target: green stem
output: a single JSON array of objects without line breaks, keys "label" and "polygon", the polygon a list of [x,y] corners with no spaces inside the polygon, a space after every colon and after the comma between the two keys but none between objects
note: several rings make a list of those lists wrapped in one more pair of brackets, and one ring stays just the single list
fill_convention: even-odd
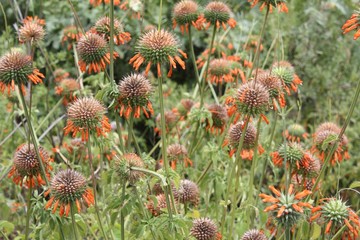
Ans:
[{"label": "green stem", "polygon": [[159,32],[161,28],[162,14],[163,1],[161,0],[160,1],[160,7],[159,12],[160,10],[158,21],[158,30]]},{"label": "green stem", "polygon": [[159,146],[161,142],[161,140],[157,142],[147,155],[147,157],[150,157]]},{"label": "green stem", "polygon": [[75,205],[73,204],[71,204],[71,209],[70,209],[72,224],[73,231],[75,240],[79,239],[78,236],[77,227],[75,219],[75,208],[74,210]]},{"label": "green stem", "polygon": [[110,0],[110,38],[109,42],[110,52],[110,79],[109,79],[112,86],[114,89],[116,84],[114,78],[114,60],[113,56],[114,48],[114,0]]},{"label": "green stem", "polygon": [[[330,151],[326,158],[319,174],[312,189],[312,192],[316,192],[315,191],[326,169],[328,168],[330,159],[332,158],[334,153],[337,148],[340,141],[341,141],[342,137],[344,134],[346,129],[349,124],[355,108],[357,104],[360,93],[360,81],[358,81],[357,88],[348,113],[344,123],[341,130]],[[306,200],[309,200],[309,195]]]},{"label": "green stem", "polygon": [[[249,116],[245,116],[244,121],[245,121],[243,130],[241,134],[241,138],[236,152],[236,156],[232,171],[235,173],[235,168],[236,170],[235,183],[233,191],[232,199],[231,204],[231,218],[230,222],[229,235],[228,239],[232,239],[232,235],[233,231],[232,231],[235,218],[235,210],[237,206],[236,203],[238,192],[238,186],[240,181],[241,163],[242,163],[241,152],[246,134],[246,129],[247,131],[249,120],[250,122],[250,118]],[[228,190],[230,191],[232,184],[232,178],[228,179]],[[229,195],[228,191],[226,195]]]},{"label": "green stem", "polygon": [[125,153],[125,149],[123,140],[122,136],[122,132],[120,122],[120,117],[116,112],[115,114],[116,124],[117,130],[119,137],[120,149],[123,154]]},{"label": "green stem", "polygon": [[97,196],[96,183],[96,179],[94,171],[92,155],[91,148],[90,134],[87,143],[88,152],[90,169],[91,171],[91,176],[94,192],[94,205],[96,213],[99,226],[102,233],[105,239],[107,240],[107,237],[103,228],[103,226],[101,220],[97,203]]},{"label": "green stem", "polygon": [[131,167],[131,170],[137,171],[152,175],[160,179],[161,180],[163,185],[167,185],[166,178],[166,177],[158,173],[157,172],[142,168],[136,167]]},{"label": "green stem", "polygon": [[[121,240],[125,240],[125,217],[123,211],[121,210],[120,214],[121,230]],[[121,201],[124,202],[126,190],[126,181],[124,181],[122,188]]]},{"label": "green stem", "polygon": [[196,60],[193,46],[192,35],[192,30],[191,30],[192,28],[190,24],[188,33],[189,37],[189,43],[191,55],[191,59],[193,64],[194,72],[195,70],[195,75],[198,87],[200,87],[200,85],[199,72],[196,64]]},{"label": "green stem", "polygon": [[30,223],[31,211],[32,203],[31,205],[32,189],[32,184],[30,183],[28,196],[27,199],[27,208],[26,221],[25,236],[25,240],[29,239],[29,229],[30,231],[29,227]]},{"label": "green stem", "polygon": [[133,151],[131,149],[131,144],[133,140],[132,141],[133,137],[133,123],[134,119],[133,114],[132,112],[130,115],[130,118],[128,124],[128,137],[127,144],[126,142],[128,152],[129,152]]},{"label": "green stem", "polygon": [[39,150],[37,137],[36,137],[34,129],[32,125],[31,117],[28,112],[24,96],[22,91],[20,89],[20,98],[23,106],[25,117],[26,117],[29,130],[32,140],[36,153],[38,160],[39,160],[42,177],[43,177],[46,183],[46,185],[49,185],[49,182],[47,178],[46,173],[45,167],[42,160]]},{"label": "green stem", "polygon": [[210,44],[210,48],[208,56],[206,63],[207,63],[206,66],[204,76],[204,78],[202,79],[200,91],[201,98],[200,99],[200,108],[202,107],[204,103],[205,91],[205,84],[207,81],[208,70],[209,68],[211,56],[213,46],[215,38],[217,28],[215,23],[214,25],[213,32],[212,31],[212,36]]},{"label": "green stem", "polygon": [[172,218],[172,211],[170,205],[170,197],[171,199],[174,197],[171,197],[172,193],[171,188],[171,182],[169,178],[169,163],[167,158],[166,149],[167,145],[166,144],[166,138],[165,115],[164,106],[163,91],[162,86],[163,80],[162,76],[159,76],[159,81],[158,86],[160,105],[161,125],[161,137],[162,145],[161,149],[164,165],[166,176],[168,186],[164,188],[167,189],[166,200],[168,211],[169,217]]},{"label": "green stem", "polygon": [[213,162],[214,161],[210,160],[207,166],[198,179],[196,183],[198,184],[196,185],[200,185],[201,182],[204,177],[207,173],[211,166],[212,166]]}]

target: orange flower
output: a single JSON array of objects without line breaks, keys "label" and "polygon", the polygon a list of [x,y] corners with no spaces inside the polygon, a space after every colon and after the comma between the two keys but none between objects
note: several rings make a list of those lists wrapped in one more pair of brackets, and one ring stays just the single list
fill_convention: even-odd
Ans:
[{"label": "orange flower", "polygon": [[[123,25],[121,24],[119,20],[115,18],[114,21],[114,41],[116,45],[120,45],[131,40],[131,36],[130,33],[124,31]],[[96,23],[93,29],[94,32],[109,41],[110,37],[110,18],[108,17],[101,17]]]},{"label": "orange flower", "polygon": [[293,190],[293,186],[291,183],[287,192],[288,193],[281,192],[273,186],[268,187],[275,196],[264,194],[262,193],[258,195],[263,199],[263,202],[269,203],[273,204],[264,209],[265,212],[273,211],[273,215],[276,216],[276,220],[283,226],[291,227],[296,224],[299,218],[304,211],[304,208],[312,208],[311,204],[307,202],[303,202],[302,199],[311,194],[312,192],[308,190],[305,190],[296,194]]},{"label": "orange flower", "polygon": [[66,27],[63,29],[63,36],[61,40],[61,42],[63,45],[66,41],[68,44],[68,50],[72,49],[72,45],[73,43],[78,41],[79,40],[81,35],[78,31],[78,30],[75,25],[71,25]]},{"label": "orange flower", "polygon": [[177,55],[178,51],[185,59],[188,56],[182,50],[178,49],[178,42],[173,34],[164,30],[150,30],[142,35],[135,48],[137,52],[135,56],[130,59],[129,63],[132,64],[135,70],[138,70],[143,63],[147,63],[145,71],[145,77],[148,73],[152,64],[156,65],[158,77],[162,75],[161,70],[161,64],[169,61],[170,69],[167,76],[171,77],[173,68],[176,68],[177,63],[185,70],[185,62]]},{"label": "orange flower", "polygon": [[288,126],[288,127],[284,132],[283,134],[288,141],[292,142],[296,142],[301,143],[299,142],[303,141],[308,138],[308,134],[303,126],[295,123]]},{"label": "orange flower", "polygon": [[186,31],[187,33],[188,31],[189,25],[191,24],[195,27],[196,27],[196,23],[195,23],[198,17],[198,5],[195,1],[191,0],[182,0],[174,6],[173,13],[173,28],[175,29],[176,25],[179,25],[181,31],[183,34],[185,29]]},{"label": "orange flower", "polygon": [[288,13],[288,9],[286,5],[285,1],[281,0],[248,0],[249,3],[251,3],[251,8],[255,7],[260,1],[260,11],[262,11],[264,7],[269,7],[269,11],[271,14],[273,7],[277,7],[279,9],[279,13],[280,12]]},{"label": "orange flower", "polygon": [[192,166],[194,165],[188,156],[188,154],[187,150],[183,145],[179,144],[172,144],[168,146],[167,150],[167,154],[169,158],[171,167],[174,169],[176,169],[177,162],[181,161],[182,162],[183,162],[185,167]]},{"label": "orange flower", "polygon": [[[90,5],[91,5],[95,7],[96,7],[103,3],[106,4],[110,4],[110,0],[91,0],[89,1]],[[119,0],[114,0],[114,6],[120,5],[121,1]]]},{"label": "orange flower", "polygon": [[353,30],[355,30],[356,31],[354,35],[354,40],[358,39],[360,36],[360,14],[358,10],[356,13],[352,14],[352,15],[345,23],[342,27],[343,33],[344,34],[345,34]]}]

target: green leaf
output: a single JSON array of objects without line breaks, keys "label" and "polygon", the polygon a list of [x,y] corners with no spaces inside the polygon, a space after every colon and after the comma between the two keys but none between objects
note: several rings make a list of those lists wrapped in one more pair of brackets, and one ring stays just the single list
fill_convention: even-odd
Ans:
[{"label": "green leaf", "polygon": [[352,189],[355,188],[359,188],[360,186],[360,181],[356,181],[352,183],[352,184],[348,187]]},{"label": "green leaf", "polygon": [[321,228],[318,224],[314,223],[313,226],[313,231],[311,236],[311,240],[314,240],[319,238],[321,234]]},{"label": "green leaf", "polygon": [[0,221],[0,229],[5,233],[11,233],[14,229],[15,225],[14,227],[14,224],[4,220]]}]

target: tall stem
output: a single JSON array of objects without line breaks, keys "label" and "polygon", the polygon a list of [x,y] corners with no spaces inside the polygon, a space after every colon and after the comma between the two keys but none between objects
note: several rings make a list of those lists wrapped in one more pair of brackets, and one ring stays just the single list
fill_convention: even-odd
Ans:
[{"label": "tall stem", "polygon": [[73,231],[75,240],[79,239],[78,236],[77,227],[75,219],[75,205],[73,204],[71,204],[71,209],[70,209],[72,224]]},{"label": "tall stem", "polygon": [[189,38],[189,43],[191,55],[191,59],[193,64],[194,72],[195,70],[195,75],[198,87],[200,88],[200,84],[199,73],[196,63],[196,60],[193,46],[192,35],[192,30],[191,30],[192,28],[190,24],[188,32]]},{"label": "tall stem", "polygon": [[134,121],[133,112],[132,114],[131,112],[130,117],[128,124],[128,138],[126,146],[127,144],[127,151],[130,152],[131,152],[131,146],[133,139],[133,119]]},{"label": "tall stem", "polygon": [[209,66],[210,64],[211,55],[214,42],[217,28],[216,25],[217,24],[214,24],[211,41],[210,44],[210,48],[208,56],[206,63],[206,66],[204,74],[204,78],[202,79],[200,91],[201,96],[200,103],[200,108],[202,107],[204,103],[205,91],[205,87],[207,79]]},{"label": "tall stem", "polygon": [[159,12],[160,10],[158,21],[158,30],[159,32],[161,28],[162,14],[162,10],[163,2],[164,1],[160,0],[160,8]]},{"label": "tall stem", "polygon": [[27,199],[27,206],[26,223],[25,236],[25,240],[29,239],[29,229],[30,231],[29,227],[30,223],[31,211],[32,203],[31,205],[32,189],[32,184],[30,183],[28,196]]},{"label": "tall stem", "polygon": [[96,179],[93,164],[92,158],[91,147],[90,134],[87,143],[88,152],[90,169],[91,173],[91,177],[94,190],[94,200],[95,204],[94,204],[98,222],[100,229],[105,239],[107,240],[107,237],[103,228],[103,226],[101,220],[97,203],[97,196],[96,183]]},{"label": "tall stem", "polygon": [[[120,214],[121,233],[121,240],[125,240],[125,217],[123,211],[121,211]],[[121,201],[124,202],[126,190],[126,181],[124,181],[122,188]]]},{"label": "tall stem", "polygon": [[114,49],[114,0],[110,0],[110,38],[109,42],[110,52],[110,79],[109,79],[112,86],[113,87],[115,87],[114,72],[114,59],[113,55]]},{"label": "tall stem", "polygon": [[116,112],[115,114],[116,124],[117,130],[119,137],[120,149],[123,155],[125,153],[125,149],[123,140],[122,136],[122,132],[120,122],[120,118],[118,114]]},{"label": "tall stem", "polygon": [[166,138],[165,115],[164,106],[163,91],[162,86],[163,80],[162,76],[159,76],[159,81],[158,86],[160,105],[161,125],[161,137],[162,145],[161,149],[162,153],[162,159],[163,159],[166,176],[167,182],[168,185],[164,188],[166,188],[168,192],[168,194],[166,194],[166,200],[169,217],[172,218],[172,212],[170,204],[170,198],[172,199],[171,195],[172,195],[171,187],[171,183],[169,179],[169,165],[166,152],[166,146],[167,148],[166,142]]},{"label": "tall stem", "polygon": [[29,116],[29,115],[25,100],[22,90],[20,90],[20,98],[23,106],[25,117],[26,117],[29,130],[32,140],[35,150],[37,157],[38,158],[41,170],[41,173],[46,183],[46,185],[49,185],[49,182],[47,178],[46,173],[45,167],[41,159],[42,159],[39,151],[38,142],[34,129],[32,125],[31,116]]}]

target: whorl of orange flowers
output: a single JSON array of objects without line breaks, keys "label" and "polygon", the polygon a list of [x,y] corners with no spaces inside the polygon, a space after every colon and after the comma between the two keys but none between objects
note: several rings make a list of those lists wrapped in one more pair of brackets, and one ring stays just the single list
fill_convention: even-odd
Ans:
[{"label": "whorl of orange flowers", "polygon": [[355,32],[354,36],[354,40],[357,40],[360,36],[360,10],[358,11],[357,11],[353,14],[352,15],[345,23],[342,27],[343,33],[344,34],[348,33],[349,32],[354,30]]}]

